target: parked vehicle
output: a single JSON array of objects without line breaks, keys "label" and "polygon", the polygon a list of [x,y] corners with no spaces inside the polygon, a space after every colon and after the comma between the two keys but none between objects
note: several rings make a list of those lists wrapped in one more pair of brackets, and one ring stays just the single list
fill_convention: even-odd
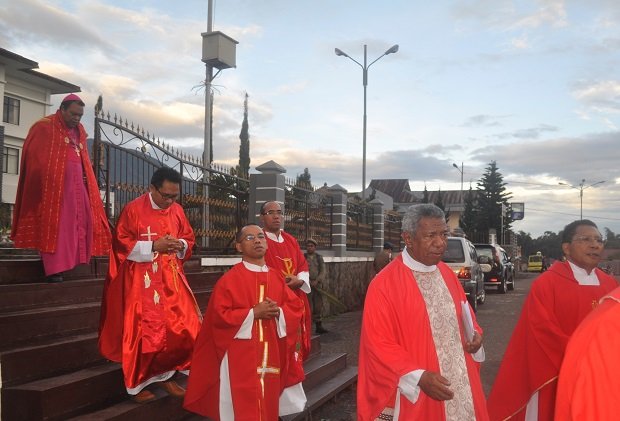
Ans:
[{"label": "parked vehicle", "polygon": [[488,244],[474,244],[475,248],[479,256],[486,256],[491,266],[491,270],[484,273],[484,285],[490,287],[496,287],[499,293],[504,293],[508,290],[513,290],[515,286],[514,266],[504,249],[498,245]]},{"label": "parked vehicle", "polygon": [[486,298],[483,269],[478,261],[478,256],[476,250],[470,241],[461,237],[449,237],[447,241],[447,248],[442,259],[454,272],[457,276],[464,290],[471,307],[476,311],[478,303],[483,304]]}]

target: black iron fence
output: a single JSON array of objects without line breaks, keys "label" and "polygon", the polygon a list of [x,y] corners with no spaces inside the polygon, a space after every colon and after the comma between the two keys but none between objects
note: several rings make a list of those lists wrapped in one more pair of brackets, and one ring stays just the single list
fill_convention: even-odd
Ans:
[{"label": "black iron fence", "polygon": [[403,248],[401,233],[402,223],[402,215],[397,212],[393,211],[384,211],[384,241],[392,244],[394,251],[401,251]]},{"label": "black iron fence", "polygon": [[301,247],[305,249],[305,242],[309,239],[314,239],[318,244],[318,248],[326,249],[331,248],[332,244],[333,200],[321,191],[316,191],[309,185],[305,188],[287,183],[285,190],[285,227],[286,231],[295,237],[298,241]]},{"label": "black iron fence", "polygon": [[121,118],[100,111],[95,117],[95,140],[93,146],[93,166],[97,177],[108,218],[113,226],[125,204],[146,192],[152,175],[156,169],[164,165],[179,171],[182,177],[180,204],[183,206],[197,238],[197,246],[214,253],[225,253],[234,252],[234,233],[248,221],[249,180],[234,175],[234,170],[223,166],[203,165],[202,159],[185,153],[172,145],[161,141],[139,127],[129,123]]},{"label": "black iron fence", "polygon": [[372,249],[373,225],[373,210],[372,206],[362,203],[356,203],[349,201],[347,204],[347,238],[346,245],[348,250],[356,250],[371,251]]}]

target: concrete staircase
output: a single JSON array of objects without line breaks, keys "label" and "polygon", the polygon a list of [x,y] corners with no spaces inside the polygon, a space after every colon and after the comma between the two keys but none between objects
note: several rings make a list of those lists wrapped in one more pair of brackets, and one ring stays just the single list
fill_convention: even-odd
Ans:
[{"label": "concrete staircase", "polygon": [[[0,249],[0,329],[1,417],[2,421],[27,420],[168,420],[201,419],[182,409],[182,401],[168,396],[163,390],[151,389],[157,396],[157,400],[141,406],[129,400],[125,391],[120,365],[103,359],[97,351],[97,333],[103,282],[107,268],[107,259],[94,258],[90,265],[81,266],[67,274],[63,283],[57,284],[41,283],[44,278],[41,262],[37,255],[25,251]],[[312,412],[357,380],[357,368],[346,366],[346,354],[328,355],[321,354],[319,337],[312,339],[312,353],[305,365],[307,376],[304,385],[308,398],[308,404],[305,412],[286,417],[285,421],[310,419]],[[205,310],[210,293],[222,272],[204,272],[197,257],[186,263],[185,270],[200,307]],[[179,376],[179,383],[185,384],[185,376]]]}]

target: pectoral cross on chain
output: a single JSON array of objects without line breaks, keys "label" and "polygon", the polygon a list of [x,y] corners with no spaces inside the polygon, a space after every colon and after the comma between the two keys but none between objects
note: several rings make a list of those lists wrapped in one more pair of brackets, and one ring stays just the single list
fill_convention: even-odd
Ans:
[{"label": "pectoral cross on chain", "polygon": [[146,234],[142,234],[139,236],[143,236],[148,237],[147,240],[149,241],[153,241],[152,238],[152,236],[159,235],[156,233],[152,233],[151,230],[150,226],[151,225],[147,226],[147,232]]}]

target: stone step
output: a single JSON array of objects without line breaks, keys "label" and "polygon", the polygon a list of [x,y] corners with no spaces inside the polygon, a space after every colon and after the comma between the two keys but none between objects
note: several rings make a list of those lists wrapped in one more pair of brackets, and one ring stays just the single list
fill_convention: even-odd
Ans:
[{"label": "stone step", "polygon": [[[353,384],[357,377],[357,369],[353,367],[346,367],[346,354],[337,354],[335,355],[320,355],[305,364],[306,376],[304,386],[308,399],[306,410],[302,413],[288,416],[285,421],[303,419],[298,417],[317,409],[338,393]],[[76,416],[73,420],[85,420],[143,421],[160,420],[203,419],[182,409],[182,402],[169,396],[155,386],[148,388],[158,396],[156,400],[147,404],[137,404],[127,398],[117,403],[95,411]],[[186,377],[182,375],[177,375],[176,381],[185,388],[186,382]]]},{"label": "stone step", "polygon": [[312,420],[312,413],[332,399],[336,398],[339,393],[348,388],[356,384],[358,371],[356,367],[347,367],[340,371],[324,382],[310,389],[306,389],[307,402],[306,409],[302,412],[282,417],[283,421],[299,421]]},{"label": "stone step", "polygon": [[[38,255],[29,254],[24,256],[0,255],[0,285],[7,284],[27,284],[44,282],[45,278],[42,261]],[[93,257],[89,264],[79,265],[75,268],[62,274],[65,280],[75,280],[105,278],[107,273],[109,264],[107,257]],[[201,256],[194,256],[184,264],[185,273],[207,273],[220,274],[213,279],[216,280],[221,276],[221,272],[204,272],[200,262]]]},{"label": "stone step", "polygon": [[98,334],[94,332],[85,334],[46,341],[34,346],[16,348],[0,353],[0,360],[2,368],[2,386],[4,387],[22,384],[44,378],[63,374],[98,364],[104,361],[98,350]]},{"label": "stone step", "polygon": [[345,369],[346,367],[346,353],[338,353],[334,354],[321,354],[314,358],[308,360],[304,365],[304,370],[306,373],[306,378],[303,383],[305,389],[311,389],[330,378],[335,373]]},{"label": "stone step", "polygon": [[41,306],[50,307],[84,303],[100,301],[104,282],[103,278],[94,279],[69,281],[61,283],[49,284],[51,283],[0,285],[0,313],[12,312],[36,308]]},{"label": "stone step", "polygon": [[[158,387],[149,387],[149,390],[153,392],[156,396],[156,400],[145,404],[139,404],[134,402],[128,398],[123,399],[122,401],[99,410],[83,414],[69,419],[73,421],[144,421],[163,420],[170,421],[183,420],[191,417],[191,413],[182,408],[182,399],[174,398]],[[182,375],[177,375],[175,381],[183,387],[186,387],[187,377]]]},{"label": "stone step", "polygon": [[16,346],[36,345],[40,341],[66,336],[72,336],[97,331],[99,325],[100,303],[96,302],[85,303],[62,306],[31,309],[4,313],[0,314],[0,338],[2,338],[2,349],[6,350]]},{"label": "stone step", "polygon": [[69,374],[36,381],[22,385],[2,388],[2,417],[6,420],[18,420],[22,421],[37,420],[62,420],[88,411],[92,408],[100,407],[118,401],[126,396],[121,369],[118,364],[107,363],[102,365],[86,368]]},{"label": "stone step", "polygon": [[321,348],[320,335],[313,335],[311,338],[311,349],[308,357],[306,360],[306,362],[312,358],[316,357],[316,356],[320,355],[321,351]]},{"label": "stone step", "polygon": [[[21,309],[16,311],[0,312],[0,336],[2,340],[0,350],[6,350],[16,346],[36,345],[41,341],[67,336],[89,333],[98,331],[100,314],[100,299],[98,298],[94,301],[79,303],[74,303],[50,307]],[[193,290],[199,307],[203,313],[206,308],[211,289]],[[61,292],[71,288],[71,282],[65,282],[58,284],[52,284],[48,286]]]},{"label": "stone step", "polygon": [[[76,280],[70,280],[60,283],[51,284],[45,283],[5,284],[0,284],[0,313],[31,309],[42,306],[50,307],[91,302],[100,302],[105,278],[96,278]],[[199,273],[186,273],[191,288],[195,291],[212,290],[215,284],[222,274],[218,272],[203,272]],[[207,308],[205,300],[205,307],[200,307],[203,311]]]}]

